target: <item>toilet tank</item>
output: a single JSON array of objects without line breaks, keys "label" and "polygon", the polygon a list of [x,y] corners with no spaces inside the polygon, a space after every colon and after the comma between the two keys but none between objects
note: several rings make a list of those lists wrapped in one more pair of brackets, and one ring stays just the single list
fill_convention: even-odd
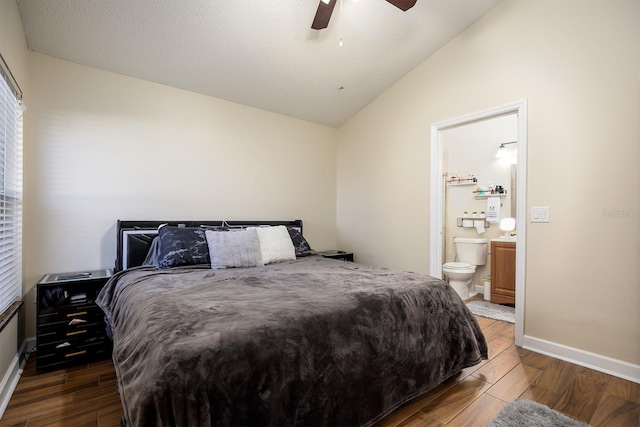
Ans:
[{"label": "toilet tank", "polygon": [[457,257],[457,261],[466,263],[477,266],[486,264],[487,243],[487,239],[454,237],[454,242],[456,249]]}]

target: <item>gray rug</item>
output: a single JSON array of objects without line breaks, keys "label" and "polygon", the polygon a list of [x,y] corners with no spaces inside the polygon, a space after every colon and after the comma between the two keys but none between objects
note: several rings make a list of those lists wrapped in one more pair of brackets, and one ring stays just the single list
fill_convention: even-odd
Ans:
[{"label": "gray rug", "polygon": [[530,401],[522,399],[516,399],[515,401],[508,403],[487,427],[518,427],[522,426],[531,427],[589,427],[588,425],[572,419],[562,414],[543,405]]},{"label": "gray rug", "polygon": [[474,315],[480,316],[511,323],[515,323],[515,308],[507,306],[492,303],[485,301],[472,301],[466,304],[467,306]]}]

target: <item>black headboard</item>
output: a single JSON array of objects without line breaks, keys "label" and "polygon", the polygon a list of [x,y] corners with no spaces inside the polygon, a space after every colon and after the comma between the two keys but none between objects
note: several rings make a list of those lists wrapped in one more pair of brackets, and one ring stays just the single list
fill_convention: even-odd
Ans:
[{"label": "black headboard", "polygon": [[251,226],[272,226],[283,225],[290,227],[298,228],[302,234],[302,220],[284,221],[228,221],[224,220],[206,221],[139,221],[117,220],[117,250],[115,266],[115,271],[119,271],[130,267],[142,265],[145,259],[153,240],[158,234],[157,230],[160,225],[165,224],[174,226],[193,227],[203,227],[222,226],[234,228],[239,228]]}]

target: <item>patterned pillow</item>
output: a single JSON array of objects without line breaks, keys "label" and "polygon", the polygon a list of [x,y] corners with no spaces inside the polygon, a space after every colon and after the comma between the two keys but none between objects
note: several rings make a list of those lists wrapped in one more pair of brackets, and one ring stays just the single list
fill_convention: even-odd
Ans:
[{"label": "patterned pillow", "polygon": [[262,261],[259,239],[257,233],[254,229],[245,229],[247,230],[227,231],[215,231],[207,230],[205,234],[207,240],[211,262],[211,268],[214,269],[240,267],[251,267],[264,265]]},{"label": "patterned pillow", "polygon": [[159,238],[158,263],[158,267],[162,268],[166,268],[185,265],[206,264],[210,263],[209,252],[204,229],[195,227],[179,227],[166,225],[159,228],[158,234]]},{"label": "patterned pillow", "polygon": [[288,227],[288,232],[294,246],[296,256],[303,256],[307,254],[312,251],[312,250],[309,244],[303,236],[299,229],[291,227]]}]

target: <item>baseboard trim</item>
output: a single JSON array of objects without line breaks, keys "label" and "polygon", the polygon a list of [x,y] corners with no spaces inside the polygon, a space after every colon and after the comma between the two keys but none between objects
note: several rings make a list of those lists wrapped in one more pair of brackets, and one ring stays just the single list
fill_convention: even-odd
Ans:
[{"label": "baseboard trim", "polygon": [[14,358],[0,385],[0,419],[2,418],[21,376],[28,357],[26,355],[28,350],[35,347],[35,338],[29,338],[23,342],[20,349]]},{"label": "baseboard trim", "polygon": [[2,418],[20,378],[20,355],[16,354],[0,385],[0,419]]},{"label": "baseboard trim", "polygon": [[29,353],[36,345],[36,338],[27,338],[22,344],[19,351],[13,359],[10,366],[0,384],[0,420],[2,418],[11,398],[17,386],[25,366],[29,357]]},{"label": "baseboard trim", "polygon": [[595,370],[628,380],[640,384],[640,365],[636,365],[616,359],[582,350],[537,338],[525,335],[523,341],[523,348],[540,353]]}]

